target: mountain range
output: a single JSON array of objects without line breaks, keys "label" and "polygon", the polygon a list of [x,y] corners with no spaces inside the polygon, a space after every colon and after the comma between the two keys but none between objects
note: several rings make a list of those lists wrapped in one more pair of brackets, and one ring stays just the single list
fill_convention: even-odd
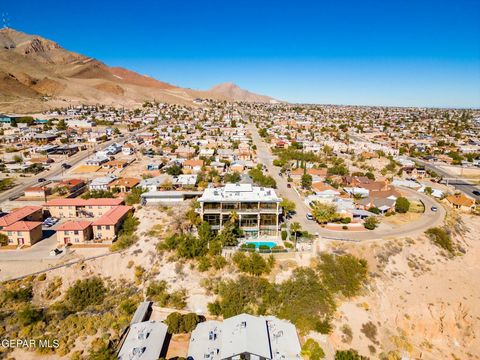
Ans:
[{"label": "mountain range", "polygon": [[29,113],[40,111],[50,108],[78,104],[95,104],[135,106],[149,100],[172,103],[191,104],[196,98],[221,100],[270,103],[277,101],[269,97],[253,93],[243,89],[232,83],[222,83],[208,90],[196,90],[179,87],[121,67],[111,67],[98,60],[65,49],[55,42],[36,35],[31,35],[9,28],[0,29],[0,111],[6,112]]}]

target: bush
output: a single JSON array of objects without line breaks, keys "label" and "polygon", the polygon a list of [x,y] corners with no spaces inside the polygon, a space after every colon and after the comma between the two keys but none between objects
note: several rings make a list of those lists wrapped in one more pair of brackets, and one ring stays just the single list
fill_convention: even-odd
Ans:
[{"label": "bush", "polygon": [[370,358],[360,355],[359,355],[357,351],[352,349],[348,349],[350,350],[337,350],[335,354],[335,360],[367,360]]},{"label": "bush", "polygon": [[379,208],[375,207],[372,207],[368,209],[368,211],[377,215],[381,213],[381,210]]},{"label": "bush", "polygon": [[408,199],[404,197],[400,197],[396,200],[395,207],[395,211],[399,213],[407,213],[410,207],[410,203]]},{"label": "bush", "polygon": [[29,304],[17,313],[18,320],[21,325],[23,326],[27,326],[42,320],[43,316],[43,311],[40,309],[36,309],[34,308]]},{"label": "bush", "polygon": [[346,224],[347,224],[351,223],[351,218],[349,217],[345,217],[341,219],[341,223]]},{"label": "bush", "polygon": [[103,283],[102,279],[97,277],[93,277],[88,279],[82,280],[77,280],[75,284],[70,287],[67,291],[66,295],[65,300],[68,306],[75,311],[80,311],[84,309],[89,306],[102,304],[104,298],[107,291]]},{"label": "bush", "polygon": [[348,230],[348,226],[347,225],[343,225],[342,228],[344,230]]},{"label": "bush", "polygon": [[318,343],[314,340],[310,338],[309,337],[302,347],[301,354],[302,355],[310,360],[320,360],[324,358],[325,354],[323,350]]},{"label": "bush", "polygon": [[183,315],[177,312],[172,312],[174,313],[169,314],[165,321],[168,326],[168,332],[171,334],[188,333],[192,331],[196,328],[197,324],[201,322],[201,317],[194,313],[190,313]]},{"label": "bush", "polygon": [[248,255],[242,252],[236,252],[233,257],[233,261],[241,272],[244,272],[252,275],[259,276],[263,274],[268,274],[271,270],[271,266],[262,256],[255,252],[248,254]]},{"label": "bush", "polygon": [[281,237],[282,241],[285,241],[287,238],[288,234],[286,230],[282,230],[281,233]]},{"label": "bush", "polygon": [[436,227],[435,228],[431,228],[426,231],[425,233],[434,244],[449,252],[449,253],[454,254],[455,251],[453,243],[450,236],[446,230],[442,228]]},{"label": "bush", "polygon": [[352,255],[348,254],[340,256],[334,256],[323,252],[319,257],[319,263],[317,267],[321,275],[322,283],[328,287],[332,292],[341,292],[344,296],[349,297],[355,296],[361,288],[363,282],[366,281],[368,269],[366,260],[357,258]]},{"label": "bush", "polygon": [[369,217],[364,221],[364,227],[369,230],[373,230],[378,226],[379,222],[377,218],[373,216]]}]

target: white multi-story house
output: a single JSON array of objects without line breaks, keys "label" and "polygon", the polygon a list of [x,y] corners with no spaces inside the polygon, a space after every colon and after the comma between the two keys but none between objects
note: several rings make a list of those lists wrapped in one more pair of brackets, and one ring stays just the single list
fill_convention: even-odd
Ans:
[{"label": "white multi-story house", "polygon": [[280,204],[281,200],[276,194],[274,189],[255,186],[248,184],[227,184],[221,188],[208,188],[204,190],[203,194],[198,200],[201,206],[199,210],[201,218],[212,226],[212,230],[221,230],[224,224],[230,219],[233,212],[237,213],[237,219],[238,225],[243,231],[246,238],[256,238],[264,236],[279,236],[279,216],[281,212]]}]

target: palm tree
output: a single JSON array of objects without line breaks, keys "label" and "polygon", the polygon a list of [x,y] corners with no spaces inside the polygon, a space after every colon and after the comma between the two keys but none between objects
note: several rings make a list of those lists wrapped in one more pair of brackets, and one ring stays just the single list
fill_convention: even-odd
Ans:
[{"label": "palm tree", "polygon": [[294,234],[294,249],[296,250],[297,239],[297,235],[301,230],[301,226],[298,222],[294,222],[290,224],[290,232]]}]

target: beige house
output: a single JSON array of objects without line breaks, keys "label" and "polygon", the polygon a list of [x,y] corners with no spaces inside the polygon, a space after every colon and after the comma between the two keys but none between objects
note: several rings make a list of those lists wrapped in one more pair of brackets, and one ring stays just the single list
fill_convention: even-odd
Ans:
[{"label": "beige house", "polygon": [[34,244],[42,239],[42,223],[37,221],[19,221],[5,227],[0,231],[8,237],[8,244],[11,245],[24,246],[22,245],[30,246]]},{"label": "beige house", "polygon": [[88,221],[67,221],[56,228],[57,243],[65,245],[70,244],[84,244],[91,241],[93,237],[92,222]]},{"label": "beige house", "polygon": [[24,206],[26,207],[19,208],[0,218],[0,230],[13,224],[19,221],[42,221],[43,217],[42,207],[38,206]]},{"label": "beige house", "polygon": [[92,223],[94,239],[94,241],[106,241],[106,242],[115,240],[127,215],[133,211],[133,207],[129,206],[116,206],[112,208],[101,217],[97,220]]},{"label": "beige house", "polygon": [[45,208],[50,212],[51,216],[59,218],[72,218],[85,217],[94,218],[102,216],[112,208],[122,204],[124,200],[115,198],[106,198],[88,199],[74,198],[70,199],[54,199],[49,201],[45,204]]}]

